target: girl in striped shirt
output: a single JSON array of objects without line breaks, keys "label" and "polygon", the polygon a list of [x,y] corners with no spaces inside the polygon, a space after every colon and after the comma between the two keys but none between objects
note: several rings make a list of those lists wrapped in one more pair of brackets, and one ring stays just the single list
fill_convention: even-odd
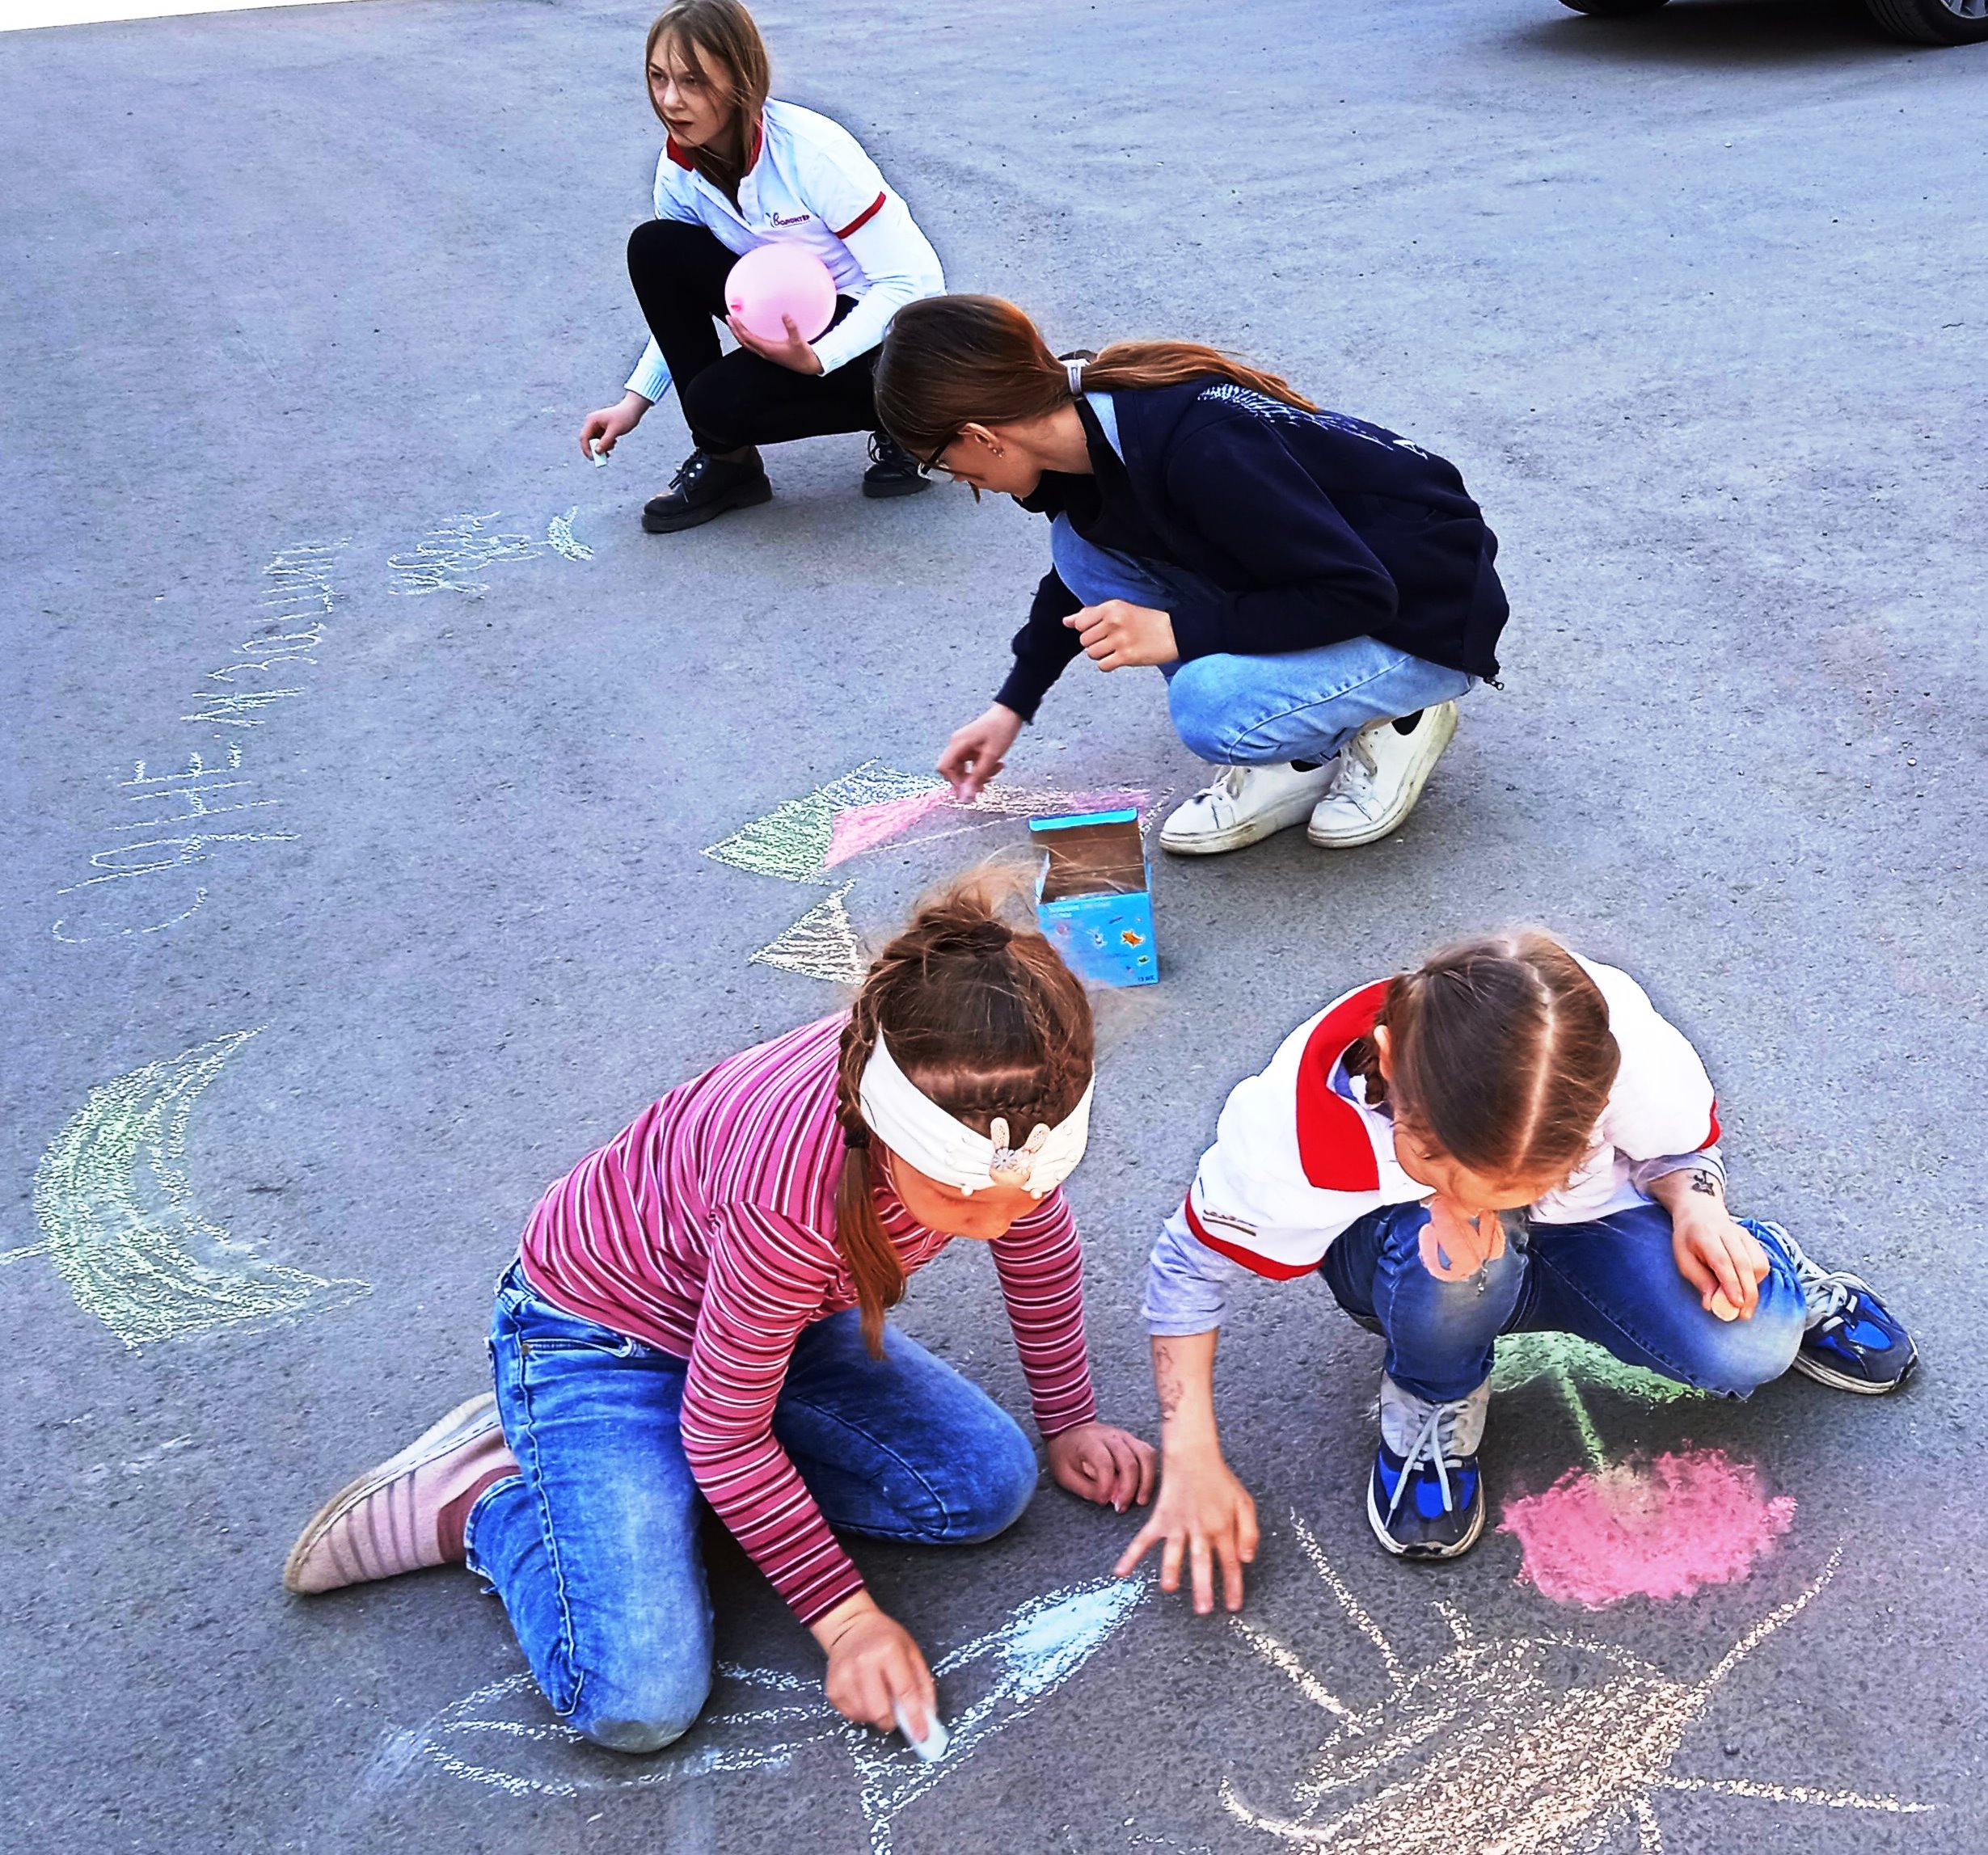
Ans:
[{"label": "girl in striped shirt", "polygon": [[698,1531],[707,1502],[827,1652],[826,1693],[849,1719],[923,1735],[935,1714],[933,1679],[916,1642],[873,1599],[833,1529],[906,1542],[957,1544],[991,1538],[1020,1516],[1037,1482],[1036,1454],[1015,1422],[969,1381],[884,1321],[911,1276],[958,1236],[988,1242],[1056,1482],[1118,1511],[1150,1496],[1155,1458],[1146,1443],[1098,1421],[1085,1350],[1079,1243],[1061,1183],[1083,1152],[1091,1094],[1094,1031],[1083,989],[1039,933],[1009,926],[990,884],[970,881],[926,904],[872,966],[852,1010],[749,1050],[673,1090],[545,1193],[500,1289],[491,1339],[496,1391],[470,1402],[326,1503],[302,1534],[284,1570],[289,1590],[311,1593],[437,1563],[467,1561],[500,1595],[535,1677],[555,1710],[596,1743],[633,1752],[658,1749],[685,1732],[701,1709],[712,1676],[712,1622]]}]

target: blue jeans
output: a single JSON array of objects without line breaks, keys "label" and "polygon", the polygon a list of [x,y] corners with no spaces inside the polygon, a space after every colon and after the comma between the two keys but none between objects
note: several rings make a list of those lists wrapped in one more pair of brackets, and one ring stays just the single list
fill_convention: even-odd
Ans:
[{"label": "blue jeans", "polygon": [[[500,1414],[521,1473],[493,1485],[473,1507],[466,1530],[468,1562],[500,1596],[533,1675],[553,1709],[591,1740],[622,1751],[653,1752],[682,1735],[701,1710],[712,1679],[712,1617],[699,1536],[705,1507],[685,1455],[678,1426],[687,1361],[560,1310],[534,1292],[515,1263],[500,1284],[490,1342]],[[908,1338],[888,1329],[885,1360],[870,1358],[853,1309],[803,1330],[774,1418],[774,1431],[832,1526],[880,1538],[932,1545],[980,1541],[1002,1531],[1027,1507],[1039,1478],[1035,1452],[1017,1424],[979,1389]]]},{"label": "blue jeans", "polygon": [[[1330,758],[1369,723],[1399,718],[1468,693],[1476,679],[1365,637],[1303,651],[1258,656],[1219,653],[1161,667],[1168,681],[1170,714],[1180,739],[1197,757],[1217,764],[1262,765]],[[1088,606],[1114,597],[1157,609],[1172,610],[1184,588],[1206,597],[1211,584],[1182,567],[1101,548],[1080,538],[1061,515],[1052,528],[1052,559],[1066,586]]]},{"label": "blue jeans", "polygon": [[1490,1375],[1496,1338],[1506,1332],[1548,1330],[1571,1333],[1601,1346],[1619,1359],[1713,1394],[1740,1398],[1788,1370],[1801,1342],[1805,1303],[1792,1263],[1765,1226],[1745,1224],[1765,1248],[1771,1267],[1752,1319],[1724,1322],[1705,1309],[1673,1260],[1669,1214],[1656,1204],[1643,1204],[1589,1224],[1533,1224],[1522,1247],[1516,1242],[1475,1277],[1453,1283],[1433,1275],[1420,1258],[1419,1236],[1429,1216],[1420,1204],[1384,1207],[1360,1219],[1332,1243],[1319,1269],[1343,1309],[1387,1338],[1386,1372],[1404,1390],[1433,1402],[1463,1398]]}]

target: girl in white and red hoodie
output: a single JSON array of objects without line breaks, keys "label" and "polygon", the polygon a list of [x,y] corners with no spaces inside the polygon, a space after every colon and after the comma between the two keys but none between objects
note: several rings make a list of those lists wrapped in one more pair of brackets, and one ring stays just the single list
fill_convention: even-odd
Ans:
[{"label": "girl in white and red hoodie", "polygon": [[[880,342],[898,308],[944,288],[939,259],[904,202],[849,132],[815,112],[769,97],[770,64],[756,24],[739,0],[674,0],[649,28],[644,65],[652,107],[668,132],[652,192],[655,217],[636,227],[627,246],[630,278],[652,335],[618,404],[589,413],[581,428],[583,453],[610,453],[674,381],[695,447],[667,491],[645,505],[643,525],[652,533],[678,531],[771,496],[758,445],[847,431],[872,433],[871,463],[862,487],[868,497],[902,496],[928,487],[912,459],[879,429],[871,386]],[[765,340],[727,313],[725,280],[741,255],[774,242],[796,245],[822,261],[838,292],[834,322],[810,342],[789,318],[783,339]],[[721,355],[716,325],[726,321],[740,347]]]},{"label": "girl in white and red hoodie", "polygon": [[1258,1536],[1252,1500],[1223,1461],[1212,1408],[1213,1366],[1227,1284],[1250,1275],[1281,1280],[1319,1274],[1347,1312],[1386,1338],[1378,1448],[1365,1495],[1369,1520],[1383,1548],[1401,1558],[1441,1560],[1467,1552],[1482,1532],[1485,1504],[1477,1461],[1496,1337],[1517,1330],[1569,1331],[1636,1365],[1719,1395],[1741,1398],[1791,1367],[1834,1387],[1868,1393],[1894,1389],[1915,1363],[1911,1339],[1858,1276],[1823,1270],[1779,1224],[1733,1218],[1726,1202],[1717,1102],[1702,1062],[1632,979],[1533,931],[1497,934],[1442,951],[1417,969],[1351,992],[1290,1034],[1265,1069],[1232,1091],[1184,1205],[1167,1222],[1150,1258],[1146,1304],[1163,1414],[1163,1480],[1153,1516],[1119,1564],[1122,1574],[1163,1541],[1163,1584],[1177,1589],[1183,1553],[1190,1558],[1196,1608],[1212,1609],[1216,1565],[1233,1610]]}]

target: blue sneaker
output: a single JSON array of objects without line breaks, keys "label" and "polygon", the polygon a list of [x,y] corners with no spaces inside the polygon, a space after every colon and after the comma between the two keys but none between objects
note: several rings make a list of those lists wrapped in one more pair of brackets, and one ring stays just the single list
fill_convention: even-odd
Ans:
[{"label": "blue sneaker", "polygon": [[1783,1226],[1762,1221],[1753,1227],[1775,1239],[1792,1262],[1806,1298],[1808,1326],[1794,1364],[1796,1369],[1825,1385],[1872,1396],[1889,1393],[1902,1384],[1918,1363],[1916,1348],[1908,1333],[1860,1277],[1847,1271],[1826,1270],[1807,1255]]},{"label": "blue sneaker", "polygon": [[1395,1556],[1416,1560],[1441,1560],[1459,1557],[1476,1543],[1484,1527],[1485,1509],[1477,1457],[1489,1405],[1488,1381],[1462,1399],[1433,1403],[1404,1390],[1384,1373],[1379,1397],[1382,1438],[1369,1483],[1366,1511],[1382,1547]]}]

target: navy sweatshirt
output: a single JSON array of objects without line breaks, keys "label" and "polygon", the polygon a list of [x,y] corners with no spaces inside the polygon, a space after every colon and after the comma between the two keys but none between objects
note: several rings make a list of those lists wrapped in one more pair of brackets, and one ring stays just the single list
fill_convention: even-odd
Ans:
[{"label": "navy sweatshirt", "polygon": [[[1181,660],[1220,653],[1268,655],[1308,649],[1365,634],[1431,661],[1489,680],[1498,673],[1496,644],[1509,610],[1493,565],[1497,543],[1454,466],[1391,432],[1333,411],[1308,412],[1224,380],[1209,378],[1174,386],[1113,392],[1123,462],[1080,398],[1094,476],[1047,473],[1022,506],[1052,517],[1062,513],[1093,544],[1189,570],[1219,589],[1205,598],[1177,603],[1171,616]],[[995,699],[1028,719],[1081,645],[1063,620],[1082,606],[1053,569],[1040,583],[1026,623],[1014,639],[1015,665]]]}]

